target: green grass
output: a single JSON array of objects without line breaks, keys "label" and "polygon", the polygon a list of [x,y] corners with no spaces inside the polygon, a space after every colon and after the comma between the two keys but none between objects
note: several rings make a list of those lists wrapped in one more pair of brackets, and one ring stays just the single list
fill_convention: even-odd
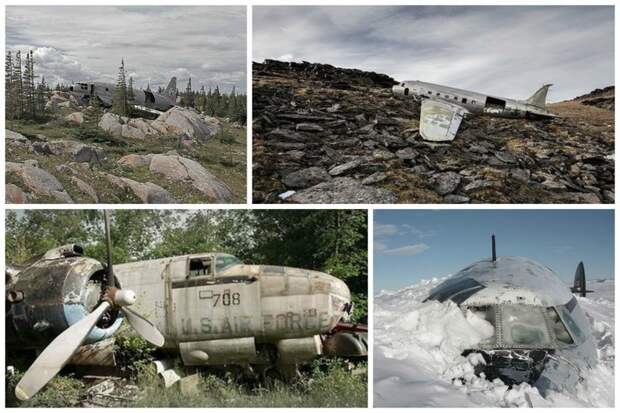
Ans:
[{"label": "green grass", "polygon": [[[179,147],[178,140],[175,136],[163,136],[141,140],[113,136],[92,125],[75,125],[60,119],[54,119],[46,123],[38,123],[30,121],[7,121],[6,128],[34,139],[39,134],[45,135],[49,140],[62,139],[78,140],[88,144],[95,144],[103,148],[107,158],[102,164],[88,166],[79,170],[78,177],[93,187],[100,198],[99,203],[142,203],[131,191],[124,191],[117,188],[100,176],[99,171],[125,177],[141,182],[151,182],[160,186],[167,190],[181,203],[202,203],[214,201],[187,184],[167,180],[164,176],[150,172],[147,168],[128,169],[117,164],[118,159],[127,154],[165,153],[175,149],[180,155],[197,161],[229,186],[234,194],[232,202],[245,203],[246,183],[246,130],[234,127],[223,121],[223,129],[225,136],[224,143],[219,135],[211,138],[206,144],[196,143],[191,148]],[[72,160],[67,156],[36,155],[18,147],[7,150],[7,161],[22,162],[28,159],[37,160],[42,168],[48,171],[58,179],[75,202],[93,202],[88,196],[80,192],[71,181],[71,177],[57,171],[56,167],[62,164],[69,164]],[[7,176],[7,181],[22,187],[18,178]],[[36,203],[56,201],[40,197],[31,201]]]},{"label": "green grass", "polygon": [[[367,407],[367,367],[365,363],[352,370],[344,362],[336,360],[318,360],[293,383],[279,381],[263,382],[250,382],[235,378],[231,373],[212,373],[205,370],[200,370],[198,388],[192,394],[182,393],[177,384],[165,389],[160,380],[153,372],[152,365],[147,366],[143,360],[135,363],[132,367],[140,371],[135,382],[139,386],[138,399],[128,403],[126,407]],[[24,402],[17,400],[14,395],[15,386],[24,373],[19,372],[6,378],[6,406],[11,407],[80,407],[87,399],[87,388],[82,381],[72,376],[58,375],[31,400]]]},{"label": "green grass", "polygon": [[357,374],[353,373],[344,362],[333,360],[317,360],[308,371],[303,372],[300,378],[291,383],[279,381],[263,382],[249,382],[236,379],[231,374],[196,373],[200,375],[198,391],[194,394],[183,394],[176,385],[164,390],[158,383],[159,379],[144,374],[138,384],[144,391],[142,397],[133,403],[131,407],[367,407],[367,375],[365,371],[366,365],[357,369],[365,372]]}]

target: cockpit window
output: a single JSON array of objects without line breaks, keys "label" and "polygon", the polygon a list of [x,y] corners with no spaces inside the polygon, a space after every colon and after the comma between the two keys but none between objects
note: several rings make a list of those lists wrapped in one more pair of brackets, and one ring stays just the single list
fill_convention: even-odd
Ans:
[{"label": "cockpit window", "polygon": [[504,305],[502,311],[503,340],[504,344],[517,346],[538,347],[544,347],[550,345],[551,339],[550,335],[546,327],[547,325],[541,307],[517,305]]},{"label": "cockpit window", "polygon": [[556,338],[559,342],[567,344],[574,344],[574,342],[562,320],[554,307],[548,307],[546,310],[548,319],[550,320],[553,331]]},{"label": "cockpit window", "polygon": [[216,270],[218,273],[225,270],[230,267],[234,265],[242,264],[242,262],[237,258],[231,255],[220,255],[216,257]]},{"label": "cockpit window", "polygon": [[454,279],[447,282],[442,287],[432,291],[428,298],[425,300],[436,300],[440,302],[450,299],[457,304],[460,304],[477,292],[485,288],[485,286],[470,278],[465,278],[461,279]]},{"label": "cockpit window", "polygon": [[[559,316],[577,342],[582,342],[585,340],[584,334],[579,327],[570,309],[571,307],[571,301],[565,305],[557,307],[559,312]],[[572,310],[575,310],[575,305],[572,305]]]},{"label": "cockpit window", "polygon": [[188,277],[212,276],[211,269],[211,257],[201,257],[199,258],[194,258],[190,259],[189,266],[189,270]]}]

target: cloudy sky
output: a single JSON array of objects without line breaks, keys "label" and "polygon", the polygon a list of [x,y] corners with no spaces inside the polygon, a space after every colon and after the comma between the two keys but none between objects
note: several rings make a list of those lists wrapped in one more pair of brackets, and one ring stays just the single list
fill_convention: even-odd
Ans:
[{"label": "cloudy sky", "polygon": [[171,77],[176,76],[178,80],[177,86],[183,90],[190,75],[194,89],[218,85],[224,90],[230,90],[234,84],[240,90],[246,91],[246,14],[244,6],[224,7],[209,6],[205,7],[87,7],[71,6],[25,7],[9,6],[6,10],[6,41],[8,50],[33,50],[35,59],[35,72],[44,76],[49,83],[94,80],[115,82],[121,58],[125,59],[127,73],[132,76],[136,87],[144,88],[150,80],[151,88],[159,86],[165,87]]},{"label": "cloudy sky", "polygon": [[613,8],[609,6],[512,7],[502,6],[435,6],[374,7],[368,6],[312,7],[264,7],[253,7],[253,60],[259,62],[267,58],[286,60],[304,60],[386,73],[398,80],[423,80],[511,98],[526,98],[545,82],[554,84],[549,96],[552,101],[568,99],[588,92],[595,88],[614,84],[614,46]]},{"label": "cloudy sky", "polygon": [[496,235],[498,256],[521,256],[530,258],[550,267],[566,282],[572,284],[578,261],[584,261],[587,279],[614,278],[614,212],[609,210],[377,210],[374,214],[374,290],[376,294],[383,289],[393,290],[411,285],[422,279],[452,275],[471,263],[491,257],[491,233]]}]

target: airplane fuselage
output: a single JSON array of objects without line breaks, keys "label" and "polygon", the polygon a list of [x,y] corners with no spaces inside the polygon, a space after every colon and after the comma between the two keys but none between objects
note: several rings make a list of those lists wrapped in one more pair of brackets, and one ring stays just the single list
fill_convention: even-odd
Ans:
[{"label": "airplane fuselage", "polygon": [[419,81],[404,81],[392,88],[394,94],[399,96],[408,97],[418,100],[429,99],[437,100],[460,106],[472,115],[486,115],[509,118],[548,117],[555,117],[555,115],[547,110],[543,107],[536,106],[525,101],[492,96],[457,88]]},{"label": "airplane fuselage", "polygon": [[485,260],[474,263],[432,290],[427,300],[452,301],[465,312],[470,312],[483,319],[493,326],[493,334],[465,353],[482,353],[486,363],[484,369],[487,377],[499,377],[507,383],[529,382],[538,386],[542,391],[559,386],[570,388],[578,383],[584,370],[594,367],[597,359],[595,346],[587,319],[568,286],[561,281],[554,272],[547,267],[526,258],[518,257],[499,257],[496,261]]},{"label": "airplane fuselage", "polygon": [[[164,348],[179,353],[185,365],[211,365],[261,363],[268,348],[273,348],[283,363],[292,364],[321,355],[336,342],[328,343],[321,337],[331,332],[352,311],[350,290],[342,280],[321,272],[281,266],[247,265],[230,255],[218,253],[203,253],[114,265],[114,274],[121,289],[134,291],[138,297],[133,308],[155,325],[165,338]],[[41,348],[63,331],[90,313],[100,303],[105,267],[98,261],[73,252],[77,249],[65,248],[69,256],[47,255],[35,261],[15,274],[7,289],[10,304],[6,314],[7,342],[10,346]],[[85,343],[95,343],[115,335],[122,322],[122,315],[117,312],[110,314],[106,322],[98,324],[87,337]]]},{"label": "airplane fuselage", "polygon": [[[104,106],[111,106],[115,87],[115,85],[109,83],[93,82],[76,82],[70,88],[70,92],[87,105],[92,95],[98,97]],[[133,89],[134,98],[128,102],[131,104],[161,111],[166,111],[176,105],[176,97],[156,93],[146,90],[141,90]]]}]

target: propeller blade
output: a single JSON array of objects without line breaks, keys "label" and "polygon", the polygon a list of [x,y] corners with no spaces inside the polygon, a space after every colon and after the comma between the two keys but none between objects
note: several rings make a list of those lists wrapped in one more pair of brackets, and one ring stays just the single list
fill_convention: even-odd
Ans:
[{"label": "propeller blade", "polygon": [[129,323],[136,332],[138,332],[145,340],[158,347],[162,347],[165,340],[163,336],[157,328],[149,321],[128,307],[123,307],[122,310],[125,314]]},{"label": "propeller blade", "polygon": [[78,322],[69,327],[54,339],[44,350],[38,357],[26,372],[16,387],[15,392],[16,397],[22,401],[30,399],[33,396],[55,376],[65,365],[80,346],[93,328],[105,312],[111,305],[107,302],[102,302],[94,311]]},{"label": "propeller blade", "polygon": [[115,287],[115,281],[113,272],[112,253],[112,247],[110,226],[110,222],[108,210],[104,210],[104,222],[106,242],[107,260],[107,287],[111,288]]}]

